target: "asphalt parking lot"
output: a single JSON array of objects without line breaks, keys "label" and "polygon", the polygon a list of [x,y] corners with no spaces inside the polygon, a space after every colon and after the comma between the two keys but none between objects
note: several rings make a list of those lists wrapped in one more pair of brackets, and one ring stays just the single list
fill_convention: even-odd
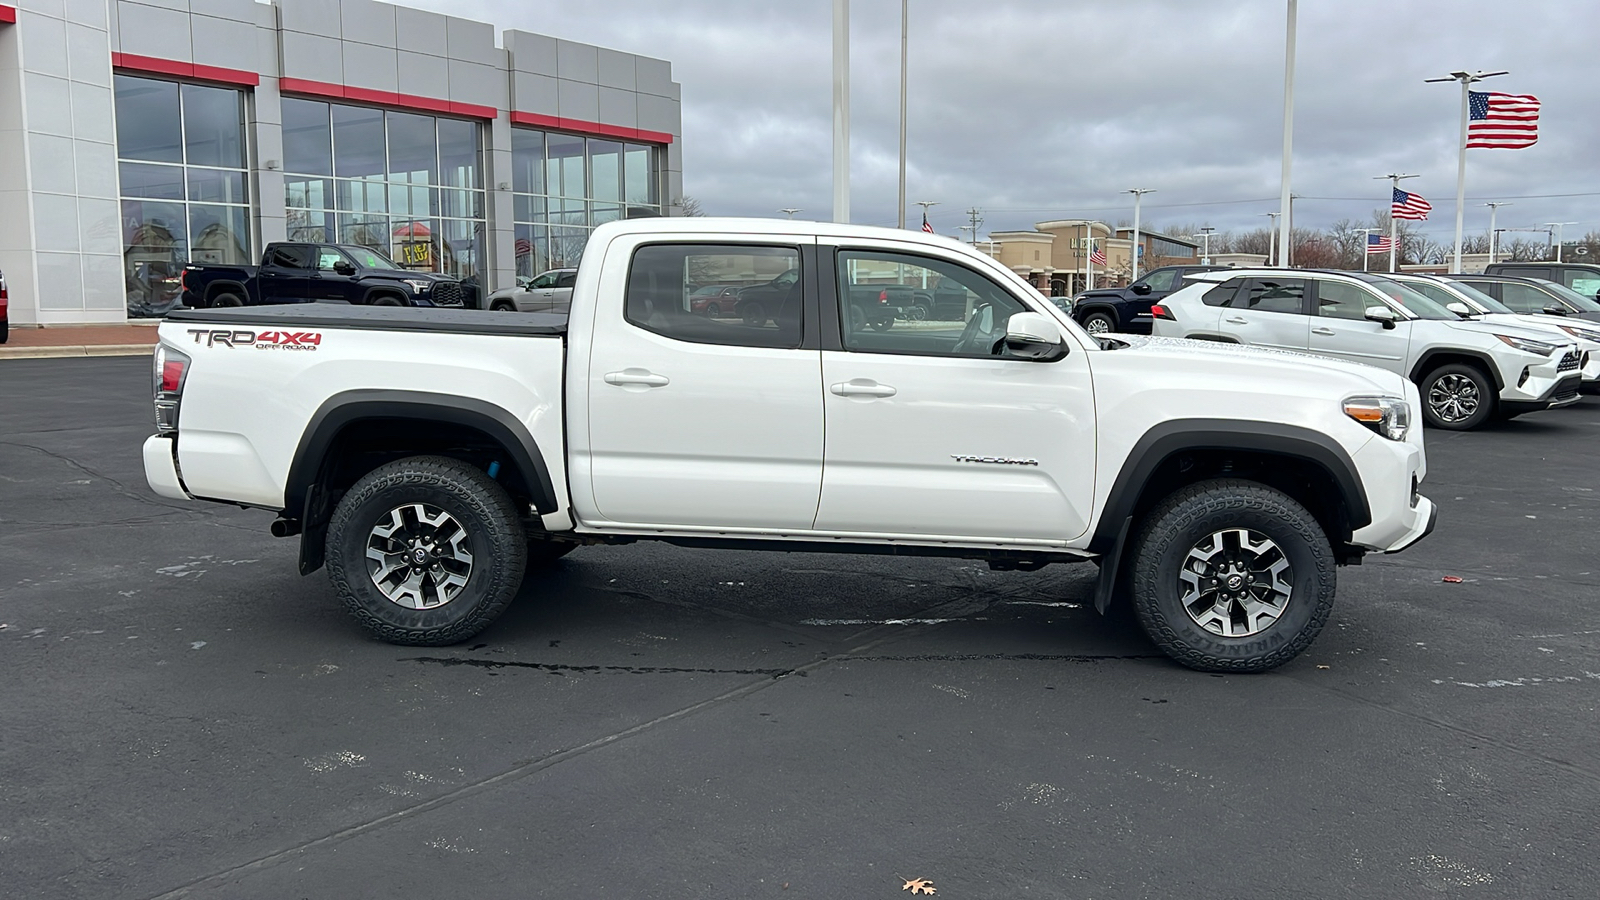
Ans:
[{"label": "asphalt parking lot", "polygon": [[1600,830],[1600,562],[1597,558],[1599,398],[1468,434],[1429,433],[1428,493],[1443,506],[1437,533],[1407,553],[1342,570],[1333,620],[1307,654],[1266,676],[1203,676],[1166,661],[1129,625],[1092,612],[1092,565],[1003,574],[963,561],[692,550],[656,545],[582,549],[527,580],[516,606],[474,643],[411,650],[370,641],[338,606],[324,576],[295,574],[296,542],[268,536],[269,513],[157,499],[145,486],[137,449],[152,427],[145,359],[0,361],[0,895],[34,898],[897,897],[906,879],[928,878],[942,897],[1593,897],[1600,875],[1593,839]]}]

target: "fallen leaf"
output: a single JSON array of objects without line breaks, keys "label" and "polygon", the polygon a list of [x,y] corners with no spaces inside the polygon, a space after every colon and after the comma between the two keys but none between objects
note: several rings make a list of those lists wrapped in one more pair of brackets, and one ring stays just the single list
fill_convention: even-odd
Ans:
[{"label": "fallen leaf", "polygon": [[922,879],[918,879],[906,880],[902,887],[902,890],[908,890],[914,895],[920,893],[931,895],[936,893],[936,890],[929,879]]},{"label": "fallen leaf", "polygon": [[1442,578],[1443,583],[1463,583],[1463,577],[1452,575],[1447,575]]}]

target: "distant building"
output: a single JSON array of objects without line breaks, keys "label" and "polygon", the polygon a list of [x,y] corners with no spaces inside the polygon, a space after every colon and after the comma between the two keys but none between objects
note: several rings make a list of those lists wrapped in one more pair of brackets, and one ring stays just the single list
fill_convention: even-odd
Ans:
[{"label": "distant building", "polygon": [[1211,265],[1243,268],[1248,267],[1261,267],[1267,265],[1267,255],[1258,253],[1212,253],[1211,258]]},{"label": "distant building", "polygon": [[1107,264],[1092,266],[1093,285],[1101,286],[1126,282],[1131,241],[1113,237],[1113,228],[1105,223],[1087,220],[1059,220],[1038,223],[1032,231],[991,232],[989,253],[1048,296],[1068,296],[1083,290],[1089,283],[1091,242],[1107,255]]},{"label": "distant building", "polygon": [[[1200,262],[1199,243],[1150,231],[1140,231],[1139,242],[1142,248],[1139,267],[1141,272],[1166,265],[1194,265]],[[1132,240],[1133,230],[1130,226],[1117,229],[1117,236]]]}]

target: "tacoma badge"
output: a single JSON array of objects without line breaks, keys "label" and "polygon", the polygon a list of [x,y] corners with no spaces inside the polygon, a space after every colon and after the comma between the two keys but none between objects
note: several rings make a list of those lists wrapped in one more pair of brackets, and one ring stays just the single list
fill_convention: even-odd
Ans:
[{"label": "tacoma badge", "polygon": [[956,455],[952,454],[951,458],[958,462],[964,462],[1009,465],[1039,466],[1038,460],[1030,458],[988,457],[984,456]]}]

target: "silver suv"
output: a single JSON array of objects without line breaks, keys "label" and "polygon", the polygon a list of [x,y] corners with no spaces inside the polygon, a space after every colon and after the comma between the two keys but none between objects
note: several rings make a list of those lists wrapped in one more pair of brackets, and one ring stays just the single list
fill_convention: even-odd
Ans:
[{"label": "silver suv", "polygon": [[1423,421],[1434,427],[1468,431],[1489,421],[1575,402],[1579,397],[1581,355],[1574,341],[1557,337],[1547,330],[1512,324],[1472,322],[1393,280],[1376,274],[1254,268],[1191,275],[1192,284],[1152,308],[1155,335],[1238,343],[1313,353],[1388,369],[1411,379],[1421,388]]}]

